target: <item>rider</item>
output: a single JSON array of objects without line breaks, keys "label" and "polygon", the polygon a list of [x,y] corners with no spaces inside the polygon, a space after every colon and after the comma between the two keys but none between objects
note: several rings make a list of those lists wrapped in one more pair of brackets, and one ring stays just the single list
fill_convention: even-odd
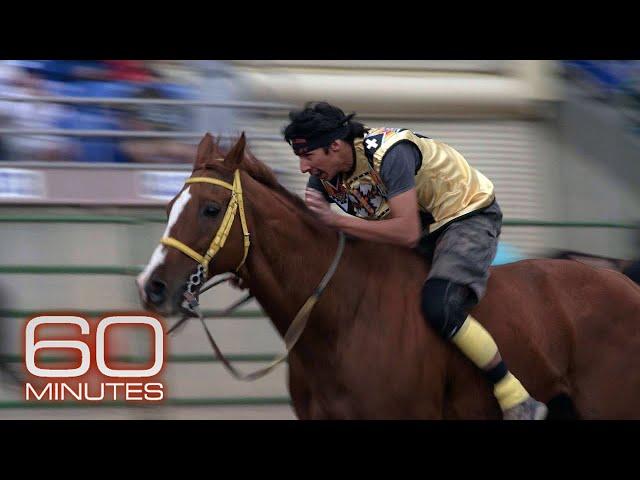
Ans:
[{"label": "rider", "polygon": [[[428,321],[442,337],[454,343],[485,375],[494,386],[494,393],[506,419],[538,419],[546,417],[546,406],[532,398],[520,382],[507,368],[492,337],[468,312],[484,296],[491,262],[495,256],[502,223],[502,213],[495,198],[493,184],[450,146],[406,129],[396,128],[370,128],[352,120],[355,114],[345,115],[341,109],[326,102],[308,102],[302,110],[289,112],[290,123],[283,131],[284,137],[300,160],[300,171],[310,174],[305,197],[308,207],[326,224],[360,238],[415,248],[431,262],[431,269],[422,289],[422,311]],[[334,202],[350,216],[340,215],[330,209],[329,202]]]}]

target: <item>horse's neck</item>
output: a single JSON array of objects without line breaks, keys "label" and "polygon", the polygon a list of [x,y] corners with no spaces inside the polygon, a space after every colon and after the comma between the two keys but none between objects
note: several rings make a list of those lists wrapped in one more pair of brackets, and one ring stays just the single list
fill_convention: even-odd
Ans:
[{"label": "horse's neck", "polygon": [[[312,294],[331,264],[337,249],[338,239],[336,232],[310,221],[301,210],[281,195],[254,181],[247,183],[247,214],[250,219],[252,241],[246,267],[241,273],[253,294],[283,336],[299,309]],[[322,319],[323,325],[318,325],[316,321],[315,327],[331,329],[333,302],[320,302],[314,309],[314,317]],[[342,289],[336,274],[329,284],[330,289]],[[345,262],[343,257],[341,264]]]}]

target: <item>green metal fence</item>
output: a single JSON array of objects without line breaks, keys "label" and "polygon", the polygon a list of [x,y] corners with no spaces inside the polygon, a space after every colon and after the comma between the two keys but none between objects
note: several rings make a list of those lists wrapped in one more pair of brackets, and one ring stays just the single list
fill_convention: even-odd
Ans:
[{"label": "green metal fence", "polygon": [[[0,223],[95,223],[120,224],[166,223],[167,218],[161,215],[133,216],[105,215],[31,215],[9,214],[0,214]],[[595,222],[577,222],[530,220],[525,219],[509,219],[503,221],[503,225],[528,227],[535,226],[567,228],[608,228],[631,229],[639,229],[638,225],[621,223]]]}]

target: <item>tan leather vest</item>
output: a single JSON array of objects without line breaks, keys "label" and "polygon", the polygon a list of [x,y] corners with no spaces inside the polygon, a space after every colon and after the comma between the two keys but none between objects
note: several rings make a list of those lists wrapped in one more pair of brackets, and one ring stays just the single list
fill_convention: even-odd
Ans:
[{"label": "tan leather vest", "polygon": [[337,188],[327,181],[321,181],[327,193],[338,206],[347,213],[369,220],[382,220],[390,214],[387,192],[380,175],[386,152],[394,145],[402,141],[408,141],[417,146],[422,155],[422,164],[415,176],[419,210],[430,214],[434,220],[429,226],[429,232],[433,232],[447,223],[457,218],[490,205],[494,199],[494,185],[482,173],[469,165],[462,155],[450,146],[432,139],[418,135],[406,129],[374,128],[368,130],[364,137],[354,139],[355,157],[355,169],[346,179],[343,174],[338,179]]}]

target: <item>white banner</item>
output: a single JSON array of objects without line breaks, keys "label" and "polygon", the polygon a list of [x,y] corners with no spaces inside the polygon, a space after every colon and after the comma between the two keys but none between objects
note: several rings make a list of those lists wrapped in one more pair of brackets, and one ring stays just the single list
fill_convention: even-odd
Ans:
[{"label": "white banner", "polygon": [[149,198],[169,201],[181,190],[187,178],[191,175],[191,171],[144,171],[138,173],[137,184],[138,196],[145,198]]},{"label": "white banner", "polygon": [[11,199],[18,198],[44,198],[46,194],[44,173],[38,171],[10,168],[0,168],[0,198]]}]

